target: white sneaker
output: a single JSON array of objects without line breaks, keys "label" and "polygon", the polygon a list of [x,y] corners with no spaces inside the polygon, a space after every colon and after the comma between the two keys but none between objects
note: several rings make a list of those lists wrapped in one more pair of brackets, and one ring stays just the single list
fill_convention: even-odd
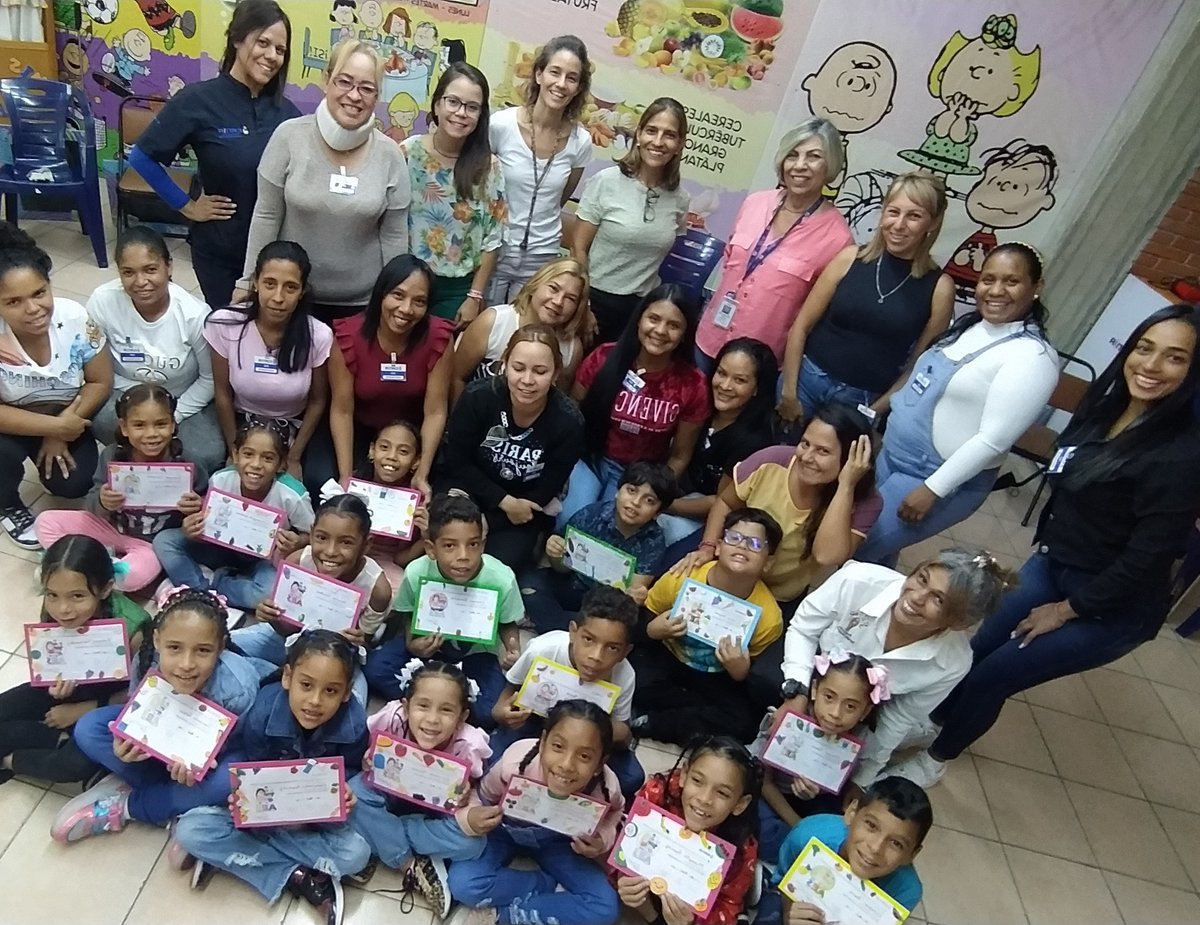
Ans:
[{"label": "white sneaker", "polygon": [[940,733],[942,727],[927,717],[909,729],[895,751],[904,752],[913,749],[927,749],[934,741]]},{"label": "white sneaker", "polygon": [[0,526],[18,546],[28,549],[40,549],[40,545],[34,530],[34,516],[24,504],[19,503],[12,507],[0,510]]},{"label": "white sneaker", "polygon": [[929,788],[935,785],[944,777],[948,764],[932,758],[928,751],[921,750],[885,768],[880,776],[897,776],[905,778],[923,788]]}]

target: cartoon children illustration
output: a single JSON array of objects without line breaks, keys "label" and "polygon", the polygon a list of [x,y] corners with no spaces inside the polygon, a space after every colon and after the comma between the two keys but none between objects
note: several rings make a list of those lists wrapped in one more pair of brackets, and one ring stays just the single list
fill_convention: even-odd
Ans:
[{"label": "cartoon children illustration", "polygon": [[50,639],[45,642],[44,649],[46,665],[59,665],[63,663],[64,648],[62,642],[58,640]]},{"label": "cartoon children illustration", "polygon": [[132,28],[119,38],[113,38],[111,52],[104,55],[102,62],[102,68],[105,72],[113,75],[126,86],[131,86],[133,77],[139,75],[146,77],[150,75],[150,68],[146,63],[150,58],[152,46],[149,36],[141,29]]},{"label": "cartoon children illustration", "polygon": [[449,601],[447,595],[441,592],[435,592],[429,596],[429,607],[432,612],[439,613],[443,612],[447,609]]},{"label": "cartoon children illustration", "polygon": [[420,107],[416,99],[409,93],[402,91],[394,96],[388,105],[388,114],[390,125],[385,134],[397,143],[404,141],[412,133],[414,125],[420,111]]},{"label": "cartoon children illustration", "polygon": [[409,41],[412,37],[411,19],[407,11],[400,7],[396,7],[388,13],[383,22],[383,44],[400,48],[407,48]]},{"label": "cartoon children illustration", "polygon": [[435,63],[440,56],[438,50],[439,35],[436,25],[430,21],[422,21],[416,27],[413,33],[412,52],[414,59],[424,61],[432,71]]},{"label": "cartoon children illustration", "polygon": [[337,23],[339,27],[331,30],[331,46],[355,36],[354,26],[358,21],[356,12],[357,8],[357,0],[333,0],[330,16],[331,22]]},{"label": "cartoon children illustration", "polygon": [[186,84],[180,75],[173,74],[168,76],[166,83],[168,98],[172,98],[180,92]]},{"label": "cartoon children illustration", "polygon": [[287,598],[287,603],[295,605],[302,605],[304,602],[304,596],[306,589],[303,583],[299,581],[293,581],[290,586]]},{"label": "cartoon children illustration", "polygon": [[264,787],[256,788],[255,795],[256,807],[259,812],[264,812],[275,811],[277,808],[274,801],[274,793],[270,788]]},{"label": "cartoon children illustration", "polygon": [[820,864],[811,868],[808,873],[808,885],[821,899],[836,886],[837,878],[833,868],[824,864]]},{"label": "cartoon children illustration", "polygon": [[197,26],[195,13],[189,9],[181,15],[166,0],[136,0],[149,28],[162,37],[165,50],[170,51],[175,45],[175,29],[179,30],[185,38],[191,38],[195,35]]},{"label": "cartoon children illustration", "polygon": [[1017,50],[1017,19],[1012,13],[1003,16],[989,15],[978,38],[969,39],[958,31],[946,43],[930,71],[928,83],[929,92],[943,104],[944,110],[931,120],[926,129],[927,137],[918,150],[905,150],[898,153],[902,159],[943,175],[978,175],[982,170],[969,163],[971,149],[978,136],[977,120],[981,115],[1011,116],[1022,108],[1035,91],[1040,77],[1040,47],[1036,45],[1030,53]]},{"label": "cartoon children illustration", "polygon": [[378,0],[362,0],[358,13],[359,21],[365,28],[359,32],[359,37],[364,40],[376,43],[381,43],[384,37],[382,31],[384,16],[382,7]]},{"label": "cartoon children illustration", "polygon": [[647,832],[638,842],[632,853],[633,858],[644,863],[650,863],[653,859],[653,853],[658,844],[657,834],[653,832]]},{"label": "cartoon children illustration", "polygon": [[229,525],[231,511],[229,503],[223,499],[219,499],[221,503],[218,503],[212,513],[212,527],[223,529]]}]

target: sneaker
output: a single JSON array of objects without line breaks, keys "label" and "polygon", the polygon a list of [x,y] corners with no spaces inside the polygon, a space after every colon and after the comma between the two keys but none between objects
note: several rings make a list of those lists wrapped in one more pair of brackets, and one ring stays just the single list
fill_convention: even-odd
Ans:
[{"label": "sneaker", "polygon": [[441,858],[414,855],[411,870],[414,876],[417,888],[429,904],[435,915],[440,919],[448,914],[451,903],[447,867]]},{"label": "sneaker", "polygon": [[927,717],[910,728],[895,751],[902,752],[913,749],[927,749],[934,741],[940,733],[942,727],[936,723],[931,718]]},{"label": "sneaker", "polygon": [[51,829],[52,838],[61,843],[71,843],[95,834],[120,831],[129,819],[127,803],[132,788],[115,775],[108,775],[95,785],[66,803],[56,816]]},{"label": "sneaker", "polygon": [[928,751],[922,750],[885,768],[883,775],[903,777],[923,788],[929,788],[937,784],[946,773],[947,764],[932,758]]},{"label": "sneaker", "polygon": [[376,872],[378,863],[376,859],[372,858],[368,865],[355,874],[347,875],[346,879],[355,885],[361,887],[365,887],[370,881]]},{"label": "sneaker", "polygon": [[190,869],[197,863],[197,859],[190,855],[181,843],[174,837],[175,822],[173,821],[169,827],[169,840],[167,845],[166,856],[167,862],[172,869],[182,871]]},{"label": "sneaker", "polygon": [[192,873],[190,884],[191,889],[196,890],[203,889],[212,878],[215,873],[216,869],[211,865],[196,858]]},{"label": "sneaker", "polygon": [[344,896],[339,880],[321,872],[299,866],[293,872],[285,886],[290,892],[306,900],[323,914],[326,925],[341,925],[344,906]]},{"label": "sneaker", "polygon": [[40,544],[34,532],[34,525],[35,517],[23,503],[18,502],[15,506],[0,510],[0,525],[15,543],[23,548],[36,550],[40,548]]}]

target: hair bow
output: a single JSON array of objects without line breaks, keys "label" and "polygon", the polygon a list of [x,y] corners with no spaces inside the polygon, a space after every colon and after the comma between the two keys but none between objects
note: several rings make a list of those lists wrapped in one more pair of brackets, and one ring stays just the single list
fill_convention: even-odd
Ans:
[{"label": "hair bow", "polygon": [[836,651],[830,654],[817,654],[814,658],[814,668],[818,675],[823,676],[827,673],[832,665],[841,663],[849,660],[850,655],[843,651]]},{"label": "hair bow", "polygon": [[193,592],[207,596],[219,604],[222,609],[228,610],[228,603],[226,597],[209,589],[194,588],[184,584],[169,587],[159,593],[156,601],[160,610],[166,606],[174,597],[185,592]]},{"label": "hair bow", "polygon": [[411,684],[413,677],[417,671],[424,667],[424,663],[421,659],[413,657],[394,675],[400,683],[401,692],[406,692]]},{"label": "hair bow", "polygon": [[972,559],[972,565],[980,569],[993,567],[997,565],[997,561],[992,554],[985,552],[981,552]]},{"label": "hair bow", "polygon": [[467,681],[468,693],[468,704],[474,704],[480,693],[480,688],[477,682],[465,674],[462,662],[453,666],[463,674]]},{"label": "hair bow", "polygon": [[873,704],[877,705],[892,698],[888,681],[888,672],[885,666],[872,666],[865,671],[868,681],[872,686],[870,697]]},{"label": "hair bow", "polygon": [[128,561],[116,558],[112,558],[113,573],[115,578],[125,578],[131,573],[131,566]]}]

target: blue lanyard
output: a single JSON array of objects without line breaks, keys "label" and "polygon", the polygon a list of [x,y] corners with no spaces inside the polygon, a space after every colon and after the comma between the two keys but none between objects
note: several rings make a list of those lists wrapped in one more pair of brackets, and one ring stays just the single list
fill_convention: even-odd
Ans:
[{"label": "blue lanyard", "polygon": [[761,233],[747,260],[746,270],[743,279],[747,278],[763,263],[769,258],[790,234],[800,226],[803,220],[815,213],[826,200],[821,196],[802,214],[795,221],[784,234],[769,243],[765,242],[775,220],[782,208],[782,199],[772,215],[771,219]]}]

